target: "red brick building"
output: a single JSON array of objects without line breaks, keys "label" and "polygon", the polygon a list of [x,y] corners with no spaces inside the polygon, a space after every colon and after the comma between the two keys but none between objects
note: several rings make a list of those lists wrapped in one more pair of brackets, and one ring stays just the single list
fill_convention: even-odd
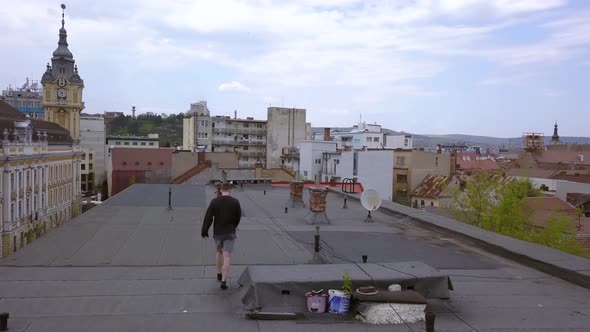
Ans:
[{"label": "red brick building", "polygon": [[117,147],[110,150],[108,158],[107,173],[109,189],[109,196],[115,195],[129,186],[135,183],[150,183],[163,184],[172,182],[172,154],[175,149],[159,148],[161,149],[139,148],[121,148]]}]

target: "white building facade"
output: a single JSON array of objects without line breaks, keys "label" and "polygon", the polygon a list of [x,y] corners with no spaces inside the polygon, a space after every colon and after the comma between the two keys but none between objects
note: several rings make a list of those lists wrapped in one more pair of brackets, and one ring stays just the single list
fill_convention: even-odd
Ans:
[{"label": "white building facade", "polygon": [[105,156],[106,152],[105,139],[105,126],[104,117],[99,115],[83,115],[80,118],[80,144],[84,154],[81,158],[81,191],[91,191],[99,187],[106,178],[106,161]]}]

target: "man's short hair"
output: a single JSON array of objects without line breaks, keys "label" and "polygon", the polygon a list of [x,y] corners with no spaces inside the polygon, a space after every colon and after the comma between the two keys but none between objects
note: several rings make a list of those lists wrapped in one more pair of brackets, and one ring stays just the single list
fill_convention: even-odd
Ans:
[{"label": "man's short hair", "polygon": [[221,186],[221,191],[228,192],[231,190],[231,185],[227,183],[223,183]]}]

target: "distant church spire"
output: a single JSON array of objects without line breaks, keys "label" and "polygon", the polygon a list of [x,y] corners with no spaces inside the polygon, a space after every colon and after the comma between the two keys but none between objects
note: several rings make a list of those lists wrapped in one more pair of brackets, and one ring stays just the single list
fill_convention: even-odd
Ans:
[{"label": "distant church spire", "polygon": [[556,121],[554,127],[554,132],[552,136],[551,143],[553,144],[557,144],[561,143],[560,140],[560,138],[558,134],[558,125]]}]

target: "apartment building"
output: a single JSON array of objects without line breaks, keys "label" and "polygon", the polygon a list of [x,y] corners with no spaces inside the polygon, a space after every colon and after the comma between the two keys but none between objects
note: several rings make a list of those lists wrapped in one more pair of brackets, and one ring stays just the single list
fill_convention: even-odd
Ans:
[{"label": "apartment building", "polygon": [[267,123],[265,120],[256,120],[250,117],[245,119],[231,118],[228,116],[215,116],[211,118],[211,130],[212,134],[211,143],[211,150],[207,152],[237,152],[239,167],[244,168],[250,168],[255,167],[256,163],[260,163],[266,167]]},{"label": "apartment building", "polygon": [[425,151],[417,150],[396,149],[394,153],[393,178],[393,201],[397,202],[401,204],[410,205],[410,193],[425,179],[427,175],[442,175],[447,176],[451,175],[451,156],[447,154],[433,153]]},{"label": "apartment building", "polygon": [[91,191],[100,186],[106,177],[105,150],[105,129],[104,116],[99,114],[95,115],[83,114],[80,117],[80,145],[84,154],[81,158],[81,191]]}]

